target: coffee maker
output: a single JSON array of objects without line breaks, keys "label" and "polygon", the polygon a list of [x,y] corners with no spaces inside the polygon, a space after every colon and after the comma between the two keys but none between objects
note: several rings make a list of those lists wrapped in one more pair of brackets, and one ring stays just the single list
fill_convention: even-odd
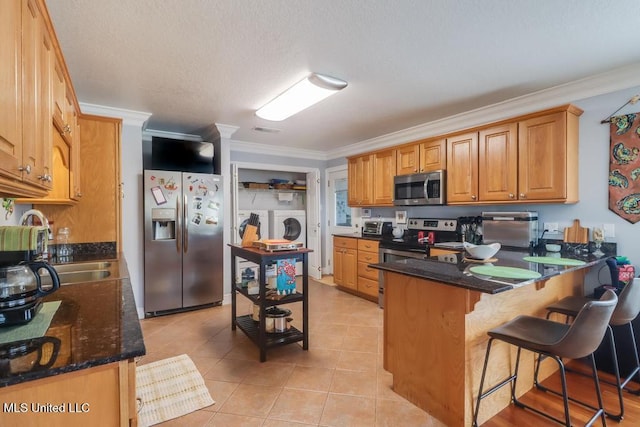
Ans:
[{"label": "coffee maker", "polygon": [[[36,316],[42,305],[42,298],[56,291],[60,286],[58,274],[54,268],[42,260],[42,256],[46,249],[46,243],[48,238],[46,228],[40,227],[0,227],[0,248],[11,248],[11,250],[0,250],[0,327],[27,323]],[[45,286],[42,282],[40,273],[44,269],[51,279]]]}]

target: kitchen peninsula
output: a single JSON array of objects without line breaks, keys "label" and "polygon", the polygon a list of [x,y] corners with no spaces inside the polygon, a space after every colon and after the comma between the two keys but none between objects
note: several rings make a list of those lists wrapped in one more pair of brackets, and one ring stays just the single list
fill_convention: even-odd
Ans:
[{"label": "kitchen peninsula", "polygon": [[[501,250],[495,255],[496,261],[485,265],[466,261],[460,252],[454,262],[442,262],[435,256],[425,260],[413,259],[371,265],[383,271],[385,287],[384,299],[384,368],[393,374],[393,390],[449,426],[471,426],[473,407],[477,395],[488,337],[487,331],[522,314],[545,316],[544,307],[566,296],[582,294],[585,274],[589,269],[605,266],[605,258],[597,258],[590,255],[562,254],[562,258],[528,256],[528,252]],[[490,384],[507,376],[515,360],[515,349],[505,345],[496,344],[487,375]],[[507,387],[484,399],[479,419],[480,424],[510,404],[510,395]],[[534,354],[525,352],[522,357],[517,393],[523,395],[532,385]],[[528,278],[495,277],[474,272],[475,266],[508,270],[512,276],[523,276]],[[545,378],[553,373],[557,366],[549,362],[542,364],[540,378]]]},{"label": "kitchen peninsula", "polygon": [[[44,298],[43,302],[61,302],[43,336],[26,339],[8,337],[9,332],[0,330],[0,338],[5,338],[0,346],[0,352],[7,357],[0,358],[0,399],[5,404],[0,412],[0,425],[42,426],[77,426],[98,425],[121,426],[137,425],[135,393],[135,358],[145,354],[145,347],[125,262],[122,258],[102,262],[109,267],[110,276],[102,280],[81,282],[65,285]],[[24,329],[31,324],[19,326]]]}]

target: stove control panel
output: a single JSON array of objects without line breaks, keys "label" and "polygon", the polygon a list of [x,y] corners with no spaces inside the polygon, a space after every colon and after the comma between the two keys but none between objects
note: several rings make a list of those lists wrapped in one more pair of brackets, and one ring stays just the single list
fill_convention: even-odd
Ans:
[{"label": "stove control panel", "polygon": [[440,219],[418,218],[409,218],[407,229],[419,230],[442,231],[450,231],[455,232],[457,228],[457,219]]}]

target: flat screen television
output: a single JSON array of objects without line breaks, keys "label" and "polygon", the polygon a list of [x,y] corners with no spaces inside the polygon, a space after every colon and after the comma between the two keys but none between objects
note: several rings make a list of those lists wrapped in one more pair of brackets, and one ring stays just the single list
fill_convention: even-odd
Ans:
[{"label": "flat screen television", "polygon": [[158,137],[152,137],[151,148],[151,169],[160,170],[181,171],[199,173],[214,173],[214,147],[212,143],[173,139]]}]

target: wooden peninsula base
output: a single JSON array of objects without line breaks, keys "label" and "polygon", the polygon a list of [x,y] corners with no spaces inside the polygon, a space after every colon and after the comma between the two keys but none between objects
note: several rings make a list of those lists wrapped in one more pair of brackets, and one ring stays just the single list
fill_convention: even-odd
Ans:
[{"label": "wooden peninsula base", "polygon": [[[393,374],[393,390],[448,426],[470,426],[488,339],[487,331],[522,314],[544,317],[546,306],[566,296],[582,294],[586,269],[579,269],[504,292],[491,294],[445,284],[439,282],[384,270],[385,295],[384,310],[384,368]],[[504,343],[496,342],[492,350],[489,369],[487,373],[487,385],[492,385],[505,377],[514,366],[516,349]],[[481,424],[510,404],[509,386],[504,388],[483,400],[479,420]],[[522,395],[532,387],[534,358],[532,352],[523,352],[517,394]],[[540,379],[544,379],[557,370],[557,365],[550,359],[542,364]]]}]

